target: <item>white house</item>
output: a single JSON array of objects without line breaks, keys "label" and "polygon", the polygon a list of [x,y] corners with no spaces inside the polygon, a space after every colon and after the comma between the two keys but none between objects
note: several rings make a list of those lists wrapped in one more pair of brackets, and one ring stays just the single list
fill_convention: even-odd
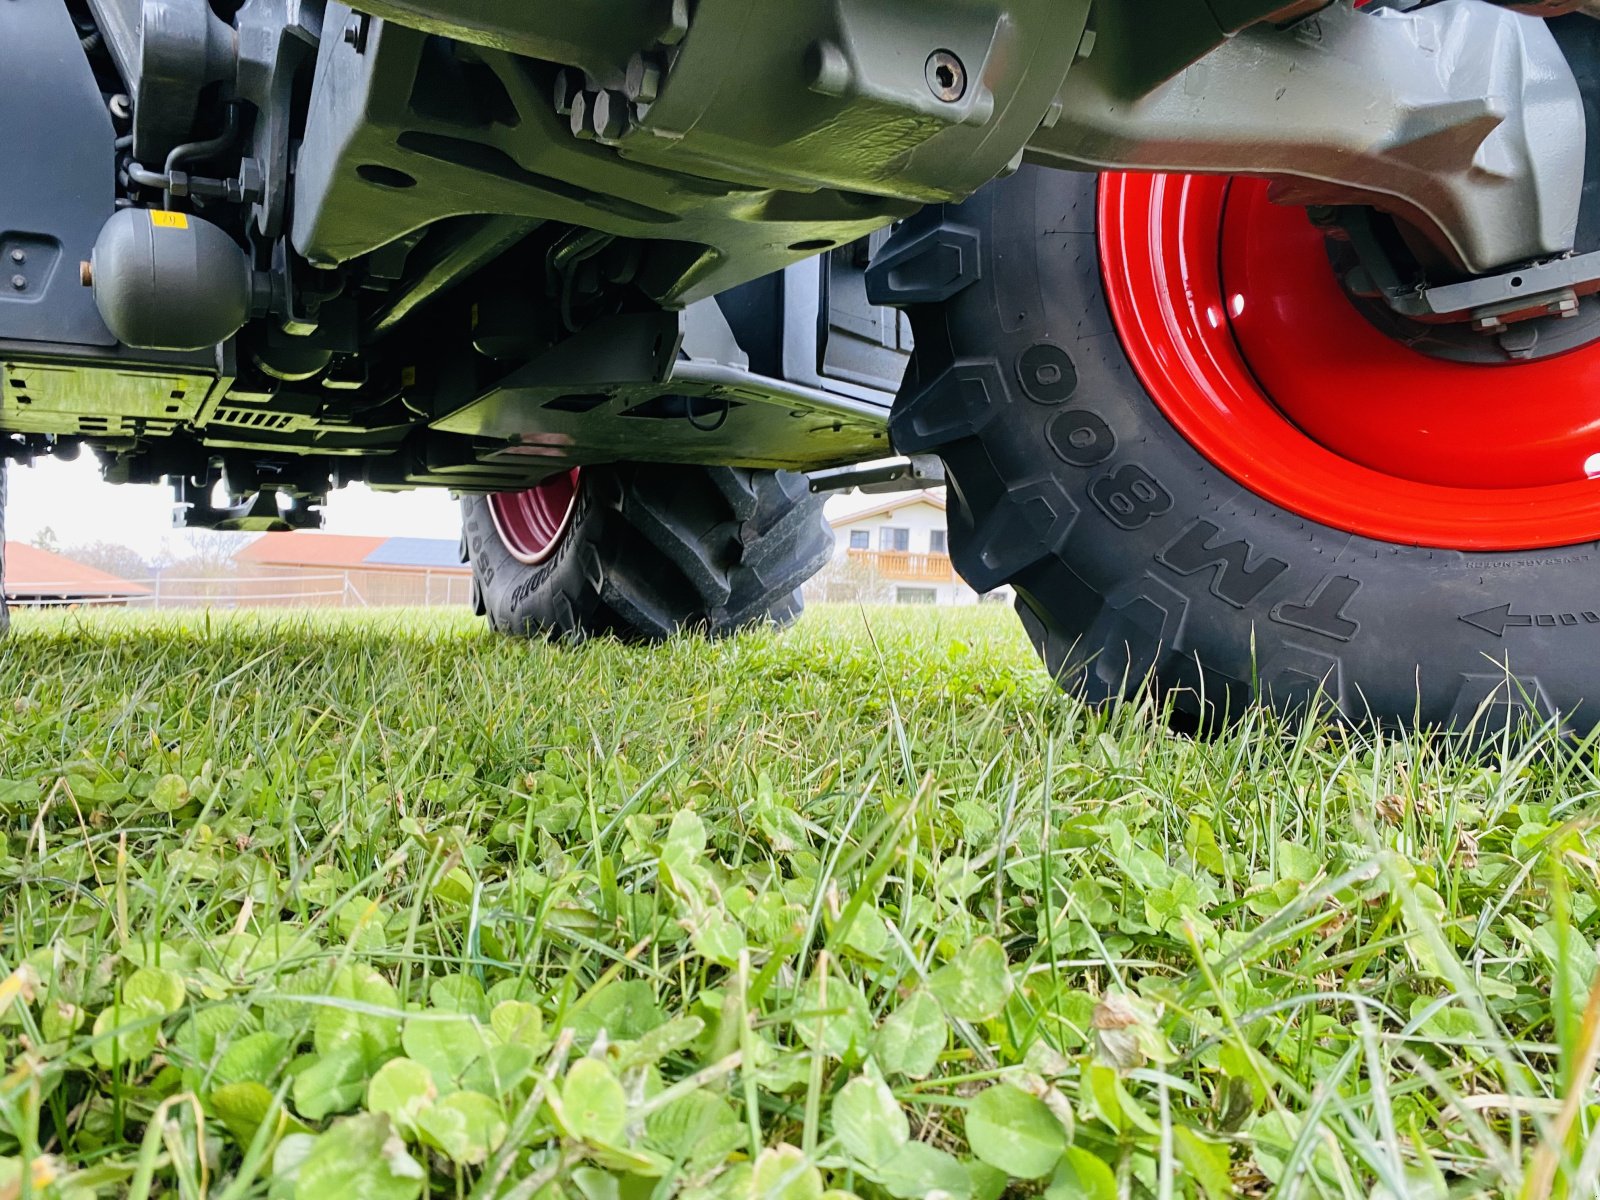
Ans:
[{"label": "white house", "polygon": [[970,604],[983,600],[1010,600],[1009,588],[980,598],[955,572],[949,559],[945,499],[942,488],[877,496],[853,493],[830,500],[827,516],[837,538],[834,562],[819,575],[811,592],[818,599],[858,600],[949,605]]}]

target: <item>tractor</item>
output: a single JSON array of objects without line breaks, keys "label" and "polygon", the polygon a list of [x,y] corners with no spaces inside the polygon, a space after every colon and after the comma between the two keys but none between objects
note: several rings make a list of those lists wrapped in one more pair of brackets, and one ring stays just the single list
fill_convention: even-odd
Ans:
[{"label": "tractor", "polygon": [[1096,701],[1153,686],[1179,721],[1201,723],[1259,700],[1287,713],[1322,703],[1357,721],[1460,726],[1487,710],[1600,723],[1600,3],[1576,0],[360,0],[0,0],[0,453],[15,463],[89,450],[111,482],[169,483],[183,524],[241,530],[312,528],[332,487],[445,488],[459,495],[476,609],[506,634],[643,639],[788,621],[832,546],[820,506],[829,490],[946,484],[953,564],[979,592],[1005,585],[1051,674]]}]

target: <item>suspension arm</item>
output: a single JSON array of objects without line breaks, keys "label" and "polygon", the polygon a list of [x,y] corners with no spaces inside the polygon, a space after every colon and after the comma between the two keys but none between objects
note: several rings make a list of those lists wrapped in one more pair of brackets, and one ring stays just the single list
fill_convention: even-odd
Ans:
[{"label": "suspension arm", "polygon": [[1474,0],[1448,0],[1406,14],[1388,8],[1362,12],[1340,2],[1287,27],[1251,25],[1168,80],[1142,91],[1126,77],[1127,48],[1114,40],[1132,35],[1116,22],[1068,74],[1059,98],[1059,118],[1041,128],[1027,147],[1031,160],[1068,167],[1269,175],[1280,181],[1274,198],[1304,204],[1368,204],[1391,212],[1416,228],[1458,267],[1474,272],[1568,252],[1574,244],[1584,172],[1585,121],[1582,98],[1567,61],[1545,21]]}]

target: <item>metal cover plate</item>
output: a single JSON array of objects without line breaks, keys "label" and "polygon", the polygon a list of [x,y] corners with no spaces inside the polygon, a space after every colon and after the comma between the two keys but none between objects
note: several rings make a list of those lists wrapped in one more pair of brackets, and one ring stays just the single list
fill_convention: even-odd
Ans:
[{"label": "metal cover plate", "polygon": [[5,164],[8,181],[0,196],[0,338],[109,346],[116,342],[99,317],[91,290],[80,285],[77,264],[87,259],[102,225],[114,210],[114,130],[67,8],[57,0],[6,0],[4,36],[0,36],[0,76],[10,105],[0,125],[0,162]]},{"label": "metal cover plate", "polygon": [[96,366],[82,368],[7,361],[0,376],[0,428],[7,431],[100,436],[160,436],[193,419],[213,381],[206,375],[183,373],[155,373]]}]

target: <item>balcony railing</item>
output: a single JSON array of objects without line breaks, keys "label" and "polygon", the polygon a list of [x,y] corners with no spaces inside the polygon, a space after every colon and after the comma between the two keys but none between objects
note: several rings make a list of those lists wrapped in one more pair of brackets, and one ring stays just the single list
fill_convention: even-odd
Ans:
[{"label": "balcony railing", "polygon": [[851,561],[867,566],[884,579],[901,581],[949,582],[955,577],[948,554],[852,549],[848,553]]}]

